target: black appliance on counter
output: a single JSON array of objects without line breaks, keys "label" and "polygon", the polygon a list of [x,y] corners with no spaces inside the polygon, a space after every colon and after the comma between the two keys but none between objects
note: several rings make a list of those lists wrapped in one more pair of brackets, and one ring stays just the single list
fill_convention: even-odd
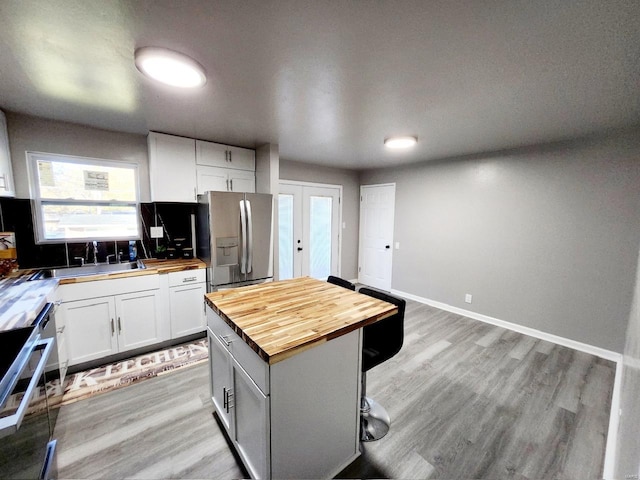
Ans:
[{"label": "black appliance on counter", "polygon": [[55,338],[42,339],[42,333],[48,322],[52,321],[53,303],[47,303],[32,324],[28,327],[0,332],[0,474],[1,478],[40,479],[56,479],[56,441],[52,436],[58,409],[50,409],[50,392],[45,387],[49,373],[45,375],[45,367],[50,354],[55,347]]}]

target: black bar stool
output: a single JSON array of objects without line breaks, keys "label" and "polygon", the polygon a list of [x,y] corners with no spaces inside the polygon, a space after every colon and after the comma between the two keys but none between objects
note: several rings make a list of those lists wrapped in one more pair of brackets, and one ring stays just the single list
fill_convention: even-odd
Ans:
[{"label": "black bar stool", "polygon": [[363,328],[362,375],[361,402],[361,440],[366,442],[378,440],[388,433],[390,426],[390,418],[384,407],[371,398],[366,396],[366,372],[372,368],[391,358],[399,352],[403,344],[404,332],[404,315],[407,301],[379,291],[364,287],[358,292],[393,304],[398,307],[398,312],[392,316],[379,321]]},{"label": "black bar stool", "polygon": [[329,275],[327,279],[327,282],[332,284],[337,285],[350,290],[355,291],[355,285],[352,283],[348,281],[338,277]]}]

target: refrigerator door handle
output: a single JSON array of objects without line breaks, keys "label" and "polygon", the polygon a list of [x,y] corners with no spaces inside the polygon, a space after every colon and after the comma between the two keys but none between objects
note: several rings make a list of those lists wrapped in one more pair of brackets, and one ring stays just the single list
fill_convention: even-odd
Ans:
[{"label": "refrigerator door handle", "polygon": [[242,255],[241,258],[240,271],[242,274],[246,274],[247,254],[247,222],[245,204],[245,200],[240,200],[240,216],[241,238]]},{"label": "refrigerator door handle", "polygon": [[248,249],[246,259],[246,273],[252,273],[252,265],[253,243],[253,227],[252,216],[251,203],[249,200],[245,200],[245,205],[247,216],[247,245]]}]

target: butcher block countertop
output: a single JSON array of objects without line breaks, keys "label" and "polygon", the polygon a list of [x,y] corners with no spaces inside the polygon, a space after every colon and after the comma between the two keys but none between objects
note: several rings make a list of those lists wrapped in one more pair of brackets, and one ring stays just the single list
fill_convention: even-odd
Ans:
[{"label": "butcher block countertop", "polygon": [[124,278],[143,275],[162,274],[194,269],[203,269],[207,267],[200,259],[168,259],[164,260],[156,259],[146,259],[140,261],[144,267],[130,270],[92,275],[85,275],[81,276],[60,278],[60,284],[62,285],[109,279]]},{"label": "butcher block countertop", "polygon": [[205,295],[205,301],[261,358],[270,364],[283,360],[302,351],[397,313],[397,307],[392,304],[315,279],[305,277],[209,293]]}]

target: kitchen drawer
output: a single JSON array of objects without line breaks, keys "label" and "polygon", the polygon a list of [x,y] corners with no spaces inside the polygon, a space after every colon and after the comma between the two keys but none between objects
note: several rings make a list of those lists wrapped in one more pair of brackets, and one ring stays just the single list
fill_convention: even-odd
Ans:
[{"label": "kitchen drawer", "polygon": [[206,280],[206,273],[205,269],[196,269],[194,270],[188,270],[177,272],[172,272],[168,274],[169,287],[174,287],[184,285],[199,283],[204,283]]},{"label": "kitchen drawer", "polygon": [[262,391],[265,395],[269,395],[269,364],[262,360],[259,356],[235,331],[210,308],[207,308],[207,323],[212,332],[217,336],[226,347],[235,359]]}]

